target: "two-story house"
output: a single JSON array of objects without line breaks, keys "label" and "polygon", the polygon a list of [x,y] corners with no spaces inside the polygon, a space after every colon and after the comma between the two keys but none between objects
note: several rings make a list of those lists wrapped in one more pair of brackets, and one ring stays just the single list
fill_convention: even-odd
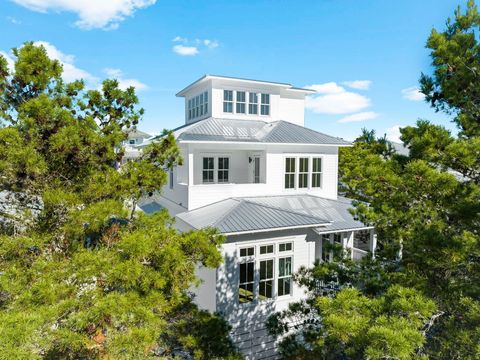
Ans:
[{"label": "two-story house", "polygon": [[350,251],[352,258],[360,258],[375,250],[376,241],[373,229],[354,219],[350,213],[351,201],[337,195],[339,147],[350,146],[349,142],[304,127],[305,97],[315,92],[283,83],[206,75],[179,91],[177,96],[185,98],[185,124],[173,131],[184,158],[184,164],[170,172],[169,182],[160,195],[149,200],[157,206],[144,208],[166,207],[176,219],[176,226],[181,230],[215,227],[228,239],[221,248],[225,261],[218,269],[199,269],[198,274],[203,281],[201,286],[193,290],[196,294],[195,300],[201,308],[222,313],[233,327],[232,336],[247,358],[267,358],[275,356],[275,343],[265,332],[265,319],[272,313],[286,308],[289,303],[303,299],[306,293],[292,281],[292,274],[302,266],[310,267],[317,261],[330,261],[332,256],[327,243],[337,243]]}]

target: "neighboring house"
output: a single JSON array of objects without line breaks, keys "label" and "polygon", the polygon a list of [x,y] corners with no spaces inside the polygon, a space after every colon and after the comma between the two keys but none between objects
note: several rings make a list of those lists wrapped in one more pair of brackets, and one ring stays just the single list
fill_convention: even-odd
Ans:
[{"label": "neighboring house", "polygon": [[332,256],[327,243],[336,243],[348,250],[355,260],[374,252],[376,245],[374,229],[353,218],[349,211],[352,207],[351,201],[337,195],[339,147],[350,146],[349,142],[304,127],[305,97],[313,93],[310,89],[298,88],[282,83],[206,75],[188,86],[176,95],[185,98],[185,124],[173,131],[184,158],[184,164],[170,171],[168,183],[160,194],[142,205],[144,210],[167,208],[176,219],[176,226],[182,231],[213,226],[227,237],[221,250],[225,261],[218,269],[199,269],[198,274],[204,284],[193,290],[196,296],[195,300],[201,308],[222,313],[233,327],[232,337],[247,358],[258,359],[275,357],[275,342],[265,331],[265,319],[274,312],[286,309],[289,303],[305,298],[305,292],[292,281],[292,274],[302,266],[311,267],[315,261],[331,261]]},{"label": "neighboring house", "polygon": [[142,151],[137,147],[142,144],[153,136],[134,128],[130,129],[126,130],[127,138],[122,144],[124,148],[125,153],[122,159],[122,164],[128,161],[135,159],[139,157]]}]

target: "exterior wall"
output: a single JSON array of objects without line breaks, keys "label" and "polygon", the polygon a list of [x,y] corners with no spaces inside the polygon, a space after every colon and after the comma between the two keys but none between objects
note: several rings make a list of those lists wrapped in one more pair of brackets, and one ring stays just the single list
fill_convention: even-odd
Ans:
[{"label": "exterior wall", "polygon": [[[286,146],[274,145],[260,147],[252,144],[245,150],[246,145],[229,145],[227,151],[221,149],[226,145],[212,144],[189,144],[193,160],[193,185],[188,187],[188,203],[186,207],[190,210],[229,198],[234,197],[276,195],[283,195],[305,193],[327,198],[337,199],[338,154],[338,149],[334,147],[299,146],[291,145]],[[307,156],[322,156],[322,187],[317,189],[310,188],[296,189],[284,189],[284,180],[285,157],[290,156],[296,157]],[[202,156],[208,156],[213,154],[231,156],[231,179],[237,183],[225,184],[202,184]],[[260,185],[248,183],[248,154],[257,152],[261,154],[264,150],[264,162],[261,167],[263,175]],[[245,166],[236,166],[237,162]]]}]

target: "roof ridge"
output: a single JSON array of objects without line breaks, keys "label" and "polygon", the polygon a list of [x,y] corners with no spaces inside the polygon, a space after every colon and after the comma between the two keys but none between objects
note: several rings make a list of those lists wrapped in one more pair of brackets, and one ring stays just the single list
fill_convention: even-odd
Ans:
[{"label": "roof ridge", "polygon": [[[214,227],[218,227],[217,225],[221,223],[226,217],[232,213],[234,209],[235,209],[240,205],[242,201],[236,198],[229,198],[225,199],[218,202],[229,200],[237,201],[238,204],[233,206],[224,214],[214,222]],[[208,206],[207,204],[206,206]]]},{"label": "roof ridge", "polygon": [[320,220],[326,222],[332,222],[332,221],[320,218],[319,217],[303,213],[292,210],[283,209],[283,208],[270,205],[267,205],[254,202],[254,201],[242,199],[243,202],[245,202],[266,208],[277,210],[288,213],[301,216],[307,217],[313,219]]}]

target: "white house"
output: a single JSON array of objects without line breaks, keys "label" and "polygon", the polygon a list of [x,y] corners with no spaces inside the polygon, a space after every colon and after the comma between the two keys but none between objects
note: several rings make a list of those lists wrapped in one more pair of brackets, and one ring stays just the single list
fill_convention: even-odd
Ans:
[{"label": "white house", "polygon": [[226,237],[226,243],[221,247],[225,262],[217,269],[199,269],[198,273],[203,282],[195,291],[197,304],[206,310],[221,312],[233,327],[232,337],[247,358],[258,359],[275,357],[275,343],[266,333],[264,322],[271,313],[287,308],[289,303],[305,298],[304,290],[292,282],[292,274],[302,266],[312,266],[316,260],[330,262],[332,254],[324,250],[327,243],[337,243],[349,250],[353,258],[360,258],[375,250],[376,240],[373,229],[354,219],[350,213],[351,201],[337,195],[339,147],[350,146],[349,142],[304,127],[304,113],[305,97],[312,94],[312,90],[293,87],[289,84],[209,75],[205,75],[182,90],[176,95],[185,98],[185,124],[173,131],[184,158],[184,165],[171,170],[168,184],[160,195],[143,204],[145,209],[167,208],[175,218],[179,230],[199,229],[210,226],[218,228]]},{"label": "white house", "polygon": [[152,137],[152,135],[141,131],[135,127],[129,129],[126,131],[127,135],[127,139],[123,141],[122,145],[124,150],[124,155],[122,159],[122,163],[138,158],[140,156],[141,152],[139,145],[143,144],[146,140]]}]

